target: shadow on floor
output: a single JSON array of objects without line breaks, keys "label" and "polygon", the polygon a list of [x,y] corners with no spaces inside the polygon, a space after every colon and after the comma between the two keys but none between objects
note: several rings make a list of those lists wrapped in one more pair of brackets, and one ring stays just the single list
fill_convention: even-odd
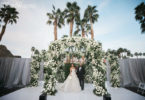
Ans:
[{"label": "shadow on floor", "polygon": [[145,92],[143,95],[141,92],[137,92],[137,89],[139,88],[135,87],[124,87],[127,89],[131,91],[141,95],[145,97]]},{"label": "shadow on floor", "polygon": [[17,87],[9,89],[8,88],[0,87],[0,97],[8,94],[18,90],[22,88],[25,88],[23,87]]}]

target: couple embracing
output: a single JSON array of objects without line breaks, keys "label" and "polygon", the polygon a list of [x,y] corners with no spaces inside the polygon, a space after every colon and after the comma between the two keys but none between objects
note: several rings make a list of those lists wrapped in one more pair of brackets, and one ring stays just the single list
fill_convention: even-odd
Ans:
[{"label": "couple embracing", "polygon": [[78,91],[84,90],[84,78],[85,70],[82,64],[80,64],[80,66],[76,69],[73,64],[71,64],[70,71],[70,73],[67,78],[61,86],[59,87],[61,91],[68,92],[80,92]]}]

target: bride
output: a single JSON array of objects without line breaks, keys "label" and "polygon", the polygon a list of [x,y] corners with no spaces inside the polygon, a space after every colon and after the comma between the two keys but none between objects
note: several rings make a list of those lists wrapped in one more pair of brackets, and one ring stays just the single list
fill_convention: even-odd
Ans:
[{"label": "bride", "polygon": [[77,77],[75,68],[73,64],[71,64],[70,71],[70,73],[67,78],[62,85],[61,84],[59,88],[61,91],[68,92],[77,92],[81,91],[81,89],[78,77]]}]

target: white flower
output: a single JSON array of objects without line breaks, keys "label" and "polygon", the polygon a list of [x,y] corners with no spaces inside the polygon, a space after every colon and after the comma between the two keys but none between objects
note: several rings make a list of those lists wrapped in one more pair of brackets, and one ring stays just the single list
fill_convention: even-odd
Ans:
[{"label": "white flower", "polygon": [[[106,80],[103,80],[105,76],[101,73],[103,72],[99,72],[98,68],[100,68],[104,70],[104,71],[106,70],[101,57],[100,55],[97,60],[95,58],[95,53],[99,51],[100,51],[100,53],[104,52],[100,49],[96,49],[97,47],[101,47],[100,43],[90,39],[79,37],[70,37],[72,38],[66,37],[68,38],[65,38],[52,42],[50,45],[46,55],[47,55],[48,60],[44,62],[44,67],[46,68],[48,67],[52,69],[52,75],[50,75],[50,76],[45,73],[44,74],[45,78],[47,76],[51,77],[46,85],[47,89],[46,87],[45,92],[49,93],[50,95],[54,90],[55,92],[55,85],[57,81],[54,76],[57,72],[59,69],[59,67],[63,65],[63,60],[59,60],[59,62],[56,58],[56,60],[51,60],[55,57],[57,58],[62,54],[66,55],[67,54],[65,50],[67,48],[71,46],[75,46],[76,48],[82,46],[81,42],[83,42],[86,46],[86,51],[88,51],[90,53],[89,58],[90,59],[92,60],[88,66],[92,66],[91,72],[89,69],[89,75],[86,76],[86,79],[90,82],[94,81],[93,82],[93,83],[97,91],[96,90],[96,94],[102,94],[106,91],[102,88],[104,87],[99,86],[99,83],[95,81],[98,80],[103,82]],[[38,78],[38,74],[36,70],[35,72],[35,68],[38,67],[39,69],[39,62],[38,64],[36,60],[36,66],[34,63],[33,68],[30,69],[34,72],[33,73],[32,77],[33,75],[36,78]],[[83,55],[82,51],[76,50],[77,54],[81,56]],[[114,76],[115,79],[118,79],[118,75]],[[35,59],[31,61],[35,62]],[[70,42],[73,40],[74,40],[74,42]],[[116,74],[118,73],[113,73]],[[99,54],[101,55],[103,54]],[[115,63],[114,64],[115,66]]]}]

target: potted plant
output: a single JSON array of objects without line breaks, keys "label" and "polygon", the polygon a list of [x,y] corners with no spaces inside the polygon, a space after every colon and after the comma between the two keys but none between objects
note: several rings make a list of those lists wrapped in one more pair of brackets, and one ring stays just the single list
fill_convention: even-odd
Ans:
[{"label": "potted plant", "polygon": [[39,100],[47,100],[47,94],[46,93],[42,93],[39,97]]},{"label": "potted plant", "polygon": [[111,93],[110,95],[107,91],[107,94],[103,95],[103,100],[111,100]]}]

